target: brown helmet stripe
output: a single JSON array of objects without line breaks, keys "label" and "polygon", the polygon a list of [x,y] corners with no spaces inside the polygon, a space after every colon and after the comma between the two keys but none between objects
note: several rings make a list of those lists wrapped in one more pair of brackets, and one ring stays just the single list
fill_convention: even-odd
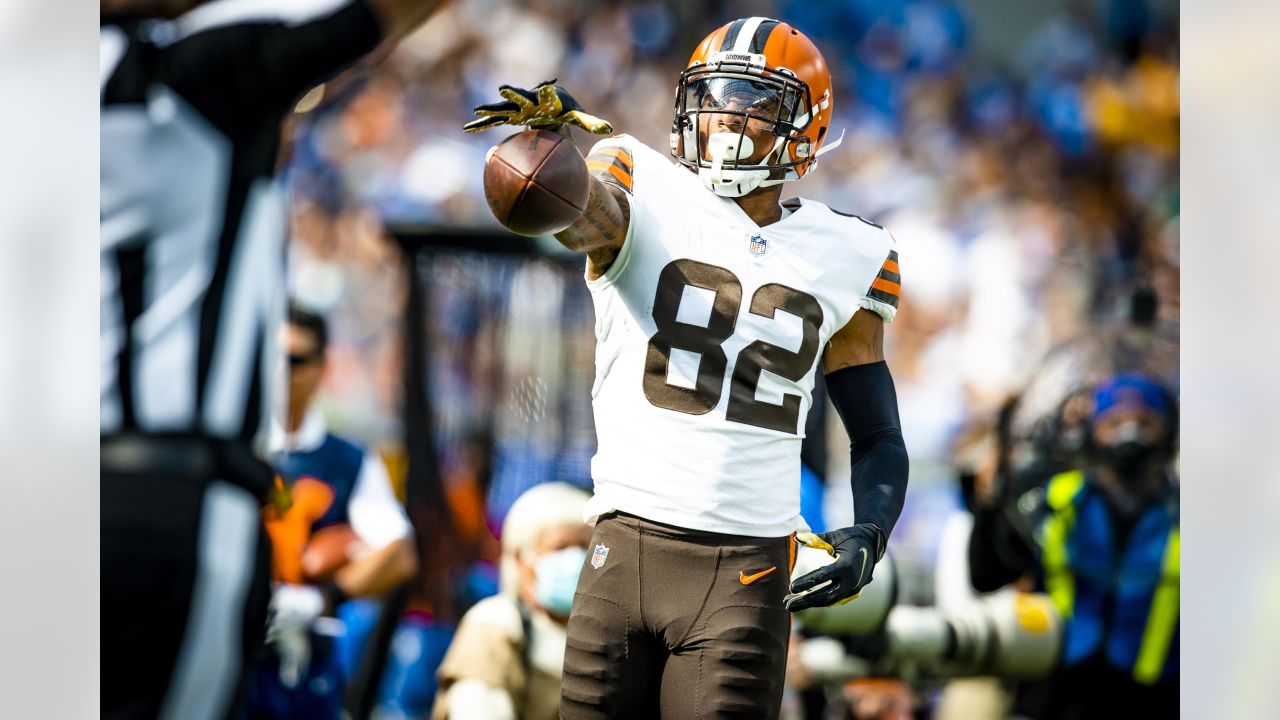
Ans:
[{"label": "brown helmet stripe", "polygon": [[771,19],[764,19],[757,27],[749,47],[749,52],[758,54],[763,53],[768,38],[773,29],[779,24],[778,21]]},{"label": "brown helmet stripe", "polygon": [[717,50],[724,51],[731,51],[736,43],[739,34],[743,27],[747,21],[744,19],[739,19],[730,24],[724,38]]}]

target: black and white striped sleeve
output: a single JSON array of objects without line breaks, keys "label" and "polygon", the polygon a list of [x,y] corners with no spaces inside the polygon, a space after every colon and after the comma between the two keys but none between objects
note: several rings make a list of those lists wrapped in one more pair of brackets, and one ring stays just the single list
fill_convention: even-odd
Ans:
[{"label": "black and white striped sleeve", "polygon": [[161,45],[160,80],[173,87],[212,121],[228,130],[253,126],[264,115],[286,111],[306,90],[332,77],[373,50],[384,36],[377,15],[365,0],[214,0],[169,23],[165,33],[168,41]]}]

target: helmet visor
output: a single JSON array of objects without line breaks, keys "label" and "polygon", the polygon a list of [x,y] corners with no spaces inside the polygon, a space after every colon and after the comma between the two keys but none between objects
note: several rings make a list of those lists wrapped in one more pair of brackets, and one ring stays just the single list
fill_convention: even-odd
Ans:
[{"label": "helmet visor", "polygon": [[728,113],[762,121],[790,126],[799,100],[797,89],[786,84],[765,79],[731,75],[705,75],[701,77],[690,79],[685,91],[683,112],[688,113]]}]

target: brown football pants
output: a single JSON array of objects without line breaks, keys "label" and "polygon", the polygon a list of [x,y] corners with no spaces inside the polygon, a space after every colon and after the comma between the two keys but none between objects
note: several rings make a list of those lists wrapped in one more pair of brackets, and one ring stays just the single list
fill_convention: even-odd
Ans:
[{"label": "brown football pants", "polygon": [[780,709],[791,619],[783,604],[796,551],[792,537],[756,538],[695,531],[660,524],[622,513],[611,513],[599,518],[577,588],[569,622],[561,695],[561,719],[634,718],[674,720],[712,718],[777,718]]}]

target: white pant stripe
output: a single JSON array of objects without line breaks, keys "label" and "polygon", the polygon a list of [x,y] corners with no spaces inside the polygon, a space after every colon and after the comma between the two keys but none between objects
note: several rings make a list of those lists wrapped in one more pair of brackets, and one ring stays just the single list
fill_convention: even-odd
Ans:
[{"label": "white pant stripe", "polygon": [[248,491],[223,481],[209,484],[203,499],[197,547],[197,569],[187,626],[168,691],[159,714],[160,720],[213,720],[225,717],[232,701],[243,659],[242,645],[244,606],[255,564],[259,527],[258,504]]}]

